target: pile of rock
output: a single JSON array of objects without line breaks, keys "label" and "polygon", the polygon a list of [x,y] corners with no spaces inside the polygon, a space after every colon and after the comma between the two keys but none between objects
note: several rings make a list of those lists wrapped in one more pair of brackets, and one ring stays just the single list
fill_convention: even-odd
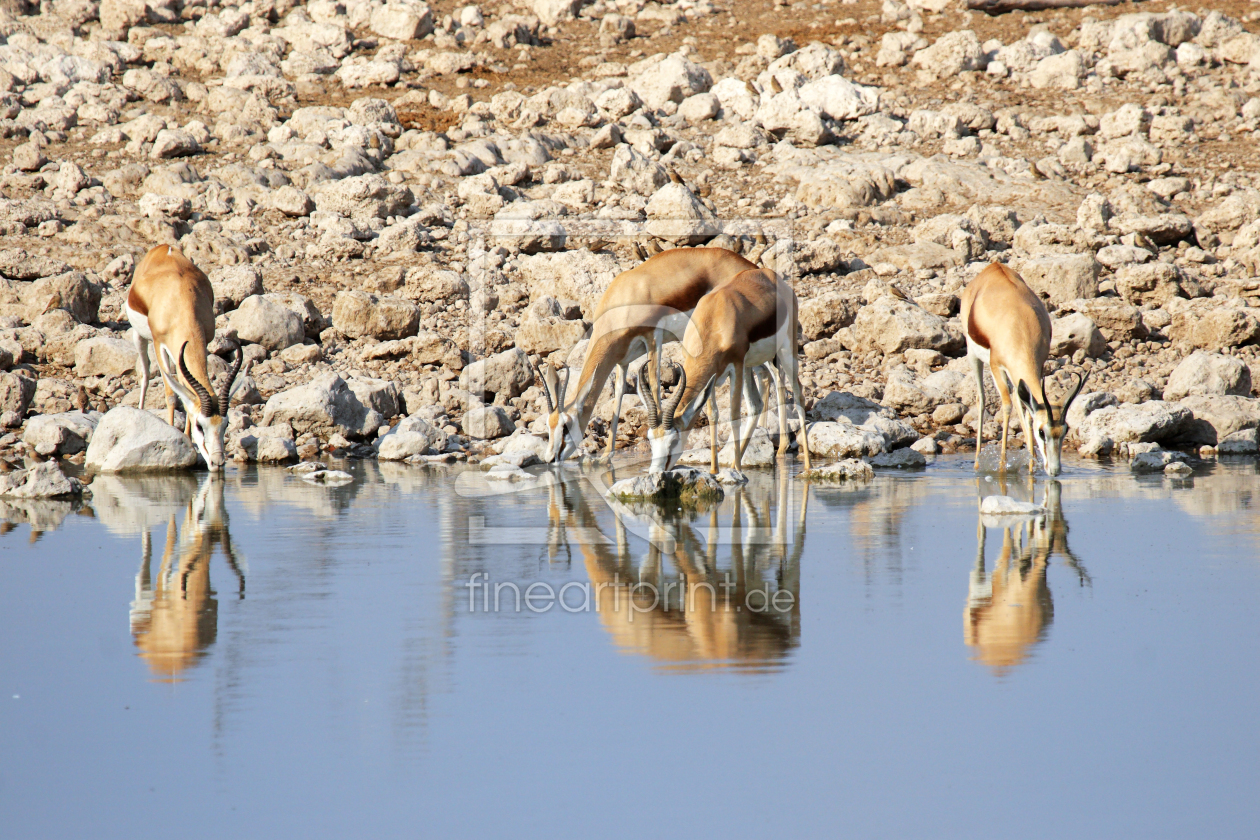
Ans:
[{"label": "pile of rock", "polygon": [[[704,2],[540,0],[439,11],[415,0],[262,3],[109,0],[47,4],[20,20],[0,12],[0,231],[0,427],[0,452],[87,460],[103,470],[187,457],[113,431],[139,399],[124,307],[134,262],[152,243],[173,242],[211,276],[217,329],[209,371],[220,378],[240,346],[249,378],[229,416],[229,455],[275,463],[332,452],[407,461],[463,453],[500,457],[492,443],[542,435],[543,394],[532,373],[540,361],[580,367],[596,304],[612,278],[658,248],[707,244],[735,249],[786,275],[798,290],[812,450],[824,460],[965,449],[974,435],[975,384],[964,361],[958,295],[988,261],[1009,262],[1047,302],[1055,322],[1047,382],[1053,395],[1088,368],[1092,390],[1074,407],[1075,438],[1086,454],[1120,453],[1136,443],[1242,451],[1259,422],[1253,388],[1260,363],[1260,185],[1251,175],[1260,116],[1260,37],[1222,11],[1072,11],[1018,34],[945,3],[859,0],[837,21],[835,8],[792,9],[820,37],[802,45],[773,33],[774,17]],[[776,422],[752,441],[750,464],[772,459]],[[620,428],[632,444],[645,425],[633,404]],[[607,422],[595,420],[587,451],[604,446]],[[610,390],[595,415],[608,418]]]}]

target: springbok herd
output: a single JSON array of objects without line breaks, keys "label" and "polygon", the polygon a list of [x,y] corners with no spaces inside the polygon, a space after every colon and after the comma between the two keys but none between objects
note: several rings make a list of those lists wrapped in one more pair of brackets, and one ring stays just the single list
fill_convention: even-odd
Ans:
[{"label": "springbok herd", "polygon": [[[662,252],[616,277],[598,302],[584,363],[574,386],[547,362],[539,372],[548,408],[546,461],[556,465],[577,454],[607,377],[614,376],[615,400],[607,456],[614,454],[617,423],[627,386],[641,397],[647,416],[652,471],[671,470],[683,453],[685,433],[694,427],[707,402],[709,413],[711,471],[718,472],[718,385],[728,382],[735,469],[741,469],[744,449],[764,407],[769,384],[773,382],[778,406],[780,456],[788,450],[787,392],[789,385],[798,423],[797,439],[806,470],[811,466],[800,372],[796,293],[778,274],[722,248],[680,248]],[[142,406],[149,383],[149,343],[155,345],[157,365],[166,391],[168,423],[174,424],[175,396],[187,416],[185,431],[212,472],[224,469],[224,438],[229,401],[243,382],[241,349],[218,391],[207,373],[207,347],[214,337],[213,289],[206,275],[176,248],[164,244],[150,250],[137,266],[125,306],[137,347]],[[1001,400],[1001,464],[1005,465],[1011,412],[1013,406],[1029,449],[1051,476],[1059,475],[1067,410],[1086,382],[1083,374],[1062,405],[1052,404],[1044,391],[1044,364],[1050,353],[1051,321],[1044,304],[1015,271],[997,262],[980,272],[962,295],[961,316],[979,397],[975,467],[978,471],[983,443],[984,400],[983,368],[987,364]],[[662,377],[662,352],[666,342],[680,342],[683,364],[670,362],[678,382],[667,396]],[[751,410],[747,418],[741,413],[745,400]]]}]

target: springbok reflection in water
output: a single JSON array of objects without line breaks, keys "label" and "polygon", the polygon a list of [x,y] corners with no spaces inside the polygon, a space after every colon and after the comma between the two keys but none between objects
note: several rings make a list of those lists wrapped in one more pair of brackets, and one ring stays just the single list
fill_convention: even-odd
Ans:
[{"label": "springbok reflection in water", "polygon": [[223,505],[224,480],[212,475],[207,477],[195,496],[188,504],[181,533],[177,530],[176,516],[172,513],[167,526],[165,548],[156,578],[151,573],[152,544],[149,529],[145,528],[142,539],[142,560],[136,579],[136,599],[131,603],[130,624],[139,655],[145,659],[156,681],[175,682],[182,680],[184,672],[198,663],[216,639],[218,603],[210,582],[210,564],[215,547],[221,547],[227,562],[237,578],[238,596],[243,598],[245,582],[230,538],[227,515]]},{"label": "springbok reflection in water", "polygon": [[[1045,492],[1046,514],[1034,517],[997,517],[981,515],[977,527],[977,560],[970,577],[968,599],[964,623],[964,642],[974,650],[974,658],[988,666],[1000,677],[1028,659],[1034,646],[1044,639],[1053,618],[1053,602],[1046,575],[1049,561],[1058,554],[1075,570],[1082,585],[1090,583],[1087,574],[1067,545],[1068,526],[1062,512],[1059,481],[1047,481]],[[988,527],[1000,527],[1003,531],[1002,548],[991,572],[986,570],[986,532]]]},{"label": "springbok reflection in water", "polygon": [[[599,621],[621,652],[649,657],[663,670],[688,672],[725,669],[759,673],[780,668],[800,639],[799,562],[803,547],[808,486],[803,485],[794,532],[789,536],[793,487],[784,467],[777,480],[757,476],[752,485],[730,491],[732,515],[724,540],[716,507],[709,513],[706,539],[702,540],[684,514],[651,506],[627,505],[609,500],[615,519],[613,540],[602,534],[594,511],[604,505],[582,482],[557,483],[550,488],[551,555],[569,549],[570,533],[581,551]],[[631,551],[629,530],[648,535],[647,552],[637,563]]]}]

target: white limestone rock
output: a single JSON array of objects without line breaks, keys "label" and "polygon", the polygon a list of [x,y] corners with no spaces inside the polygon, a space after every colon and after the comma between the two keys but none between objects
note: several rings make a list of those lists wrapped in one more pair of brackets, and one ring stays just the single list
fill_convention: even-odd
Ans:
[{"label": "white limestone rock", "polygon": [[108,473],[136,471],[163,471],[189,469],[196,464],[199,456],[191,441],[182,433],[152,413],[135,408],[120,406],[112,409],[101,417],[87,449],[85,467],[90,472]]}]

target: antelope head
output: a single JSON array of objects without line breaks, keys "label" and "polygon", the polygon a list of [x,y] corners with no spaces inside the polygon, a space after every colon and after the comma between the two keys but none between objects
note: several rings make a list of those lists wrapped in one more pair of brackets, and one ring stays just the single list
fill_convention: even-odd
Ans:
[{"label": "antelope head", "polygon": [[573,410],[565,410],[565,396],[571,374],[567,368],[564,381],[560,381],[555,368],[549,363],[544,363],[543,371],[536,371],[542,383],[548,410],[548,445],[545,455],[545,462],[557,464],[572,456],[577,451],[582,439],[582,431],[578,426],[578,421]]},{"label": "antelope head", "polygon": [[647,371],[647,360],[639,366],[636,376],[636,390],[642,401],[648,417],[648,440],[652,457],[650,471],[665,471],[676,465],[682,453],[683,441],[681,431],[676,425],[676,413],[686,389],[687,381],[685,368],[674,363],[670,365],[679,372],[679,382],[673,394],[662,402],[659,383],[654,388]]},{"label": "antelope head", "polygon": [[1060,474],[1062,442],[1068,430],[1066,416],[1071,405],[1081,391],[1089,375],[1088,371],[1078,376],[1078,382],[1061,406],[1055,406],[1047,399],[1043,404],[1021,379],[1016,392],[1019,400],[1030,421],[1033,437],[1047,472],[1052,477]]},{"label": "antelope head", "polygon": [[189,345],[186,341],[181,347],[178,360],[173,358],[170,350],[164,344],[160,348],[166,380],[179,397],[188,416],[191,438],[210,471],[222,471],[225,466],[225,449],[226,413],[231,398],[244,383],[244,377],[235,382],[243,361],[243,353],[238,347],[235,361],[221,390],[216,396],[190,372],[185,363],[185,353]]}]

